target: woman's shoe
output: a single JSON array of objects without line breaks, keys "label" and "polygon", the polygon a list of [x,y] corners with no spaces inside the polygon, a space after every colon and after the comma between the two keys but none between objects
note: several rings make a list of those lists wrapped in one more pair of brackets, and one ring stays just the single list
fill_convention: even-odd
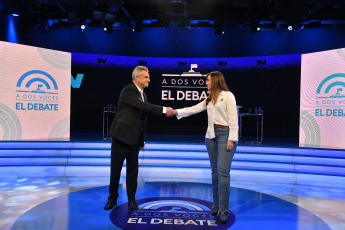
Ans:
[{"label": "woman's shoe", "polygon": [[219,208],[220,207],[213,207],[213,209],[211,211],[211,215],[216,216],[218,214]]}]

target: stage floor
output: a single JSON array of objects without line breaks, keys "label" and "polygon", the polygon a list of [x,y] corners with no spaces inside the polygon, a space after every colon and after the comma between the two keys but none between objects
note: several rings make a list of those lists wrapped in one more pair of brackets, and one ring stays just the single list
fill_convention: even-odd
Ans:
[{"label": "stage floor", "polygon": [[[345,188],[343,168],[344,162],[343,151],[301,150],[297,148],[294,141],[272,140],[264,145],[257,145],[253,142],[241,143],[231,172],[231,185],[230,204],[231,218],[228,225],[220,225],[218,221],[208,214],[210,209],[212,196],[211,191],[210,171],[202,137],[158,137],[150,136],[150,141],[162,141],[158,143],[149,143],[145,152],[140,154],[139,183],[137,198],[140,210],[134,214],[127,210],[125,186],[125,175],[121,176],[120,196],[118,200],[118,207],[111,211],[103,211],[108,195],[110,142],[80,137],[76,142],[57,143],[42,143],[43,148],[29,143],[23,147],[23,143],[13,147],[4,147],[7,143],[0,145],[0,230],[17,229],[175,229],[322,229],[345,230]],[[309,154],[317,154],[311,163]],[[331,174],[330,170],[338,170],[337,176]],[[309,168],[314,169],[308,174],[302,173]],[[175,162],[172,168],[169,162]],[[316,165],[316,159],[321,162]]]},{"label": "stage floor", "polygon": [[221,224],[218,217],[210,215],[212,203],[210,199],[212,195],[212,188],[210,184],[179,182],[149,182],[147,183],[140,183],[137,194],[138,210],[133,212],[129,210],[126,198],[126,191],[124,186],[120,187],[119,192],[118,206],[110,211],[104,211],[103,207],[107,199],[108,186],[99,187],[82,190],[53,198],[33,208],[20,217],[12,226],[12,230],[25,229],[37,230],[42,229],[148,229],[152,230],[167,229],[237,229],[245,230],[254,229],[272,230],[278,228],[281,230],[308,229],[330,230],[331,228],[320,218],[311,212],[294,204],[273,196],[248,190],[236,188],[231,188],[229,220],[227,224]]}]

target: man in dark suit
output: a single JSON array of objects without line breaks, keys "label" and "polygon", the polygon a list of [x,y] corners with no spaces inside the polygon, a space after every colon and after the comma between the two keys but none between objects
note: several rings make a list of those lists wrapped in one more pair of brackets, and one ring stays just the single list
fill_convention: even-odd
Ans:
[{"label": "man in dark suit", "polygon": [[148,87],[150,81],[149,70],[143,66],[138,66],[133,70],[132,77],[133,83],[129,84],[123,88],[120,95],[117,108],[117,113],[110,127],[109,133],[112,137],[111,154],[111,170],[109,191],[110,195],[104,209],[109,210],[116,206],[117,202],[120,176],[124,160],[126,159],[126,185],[129,209],[134,210],[139,209],[135,200],[135,196],[137,188],[138,166],[138,158],[139,150],[143,149],[145,145],[147,114],[148,113],[160,116],[164,113],[168,116],[174,115],[171,107],[168,108],[148,103],[146,95],[143,91],[144,88]]}]

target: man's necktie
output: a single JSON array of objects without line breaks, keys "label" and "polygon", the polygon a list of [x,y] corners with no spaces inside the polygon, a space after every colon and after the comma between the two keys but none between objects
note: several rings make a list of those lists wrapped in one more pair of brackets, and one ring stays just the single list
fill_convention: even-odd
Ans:
[{"label": "man's necktie", "polygon": [[144,103],[144,100],[143,91],[140,91],[141,97],[141,99]]}]

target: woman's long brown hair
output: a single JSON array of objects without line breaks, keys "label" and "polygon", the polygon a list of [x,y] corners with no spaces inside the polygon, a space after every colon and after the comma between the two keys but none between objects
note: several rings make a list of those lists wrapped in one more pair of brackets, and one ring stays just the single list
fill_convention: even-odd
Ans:
[{"label": "woman's long brown hair", "polygon": [[211,100],[215,105],[218,96],[221,91],[229,91],[228,87],[225,81],[224,77],[222,73],[218,71],[214,71],[207,74],[206,73],[206,77],[210,76],[211,82],[211,88],[210,93],[206,100],[206,106]]}]

